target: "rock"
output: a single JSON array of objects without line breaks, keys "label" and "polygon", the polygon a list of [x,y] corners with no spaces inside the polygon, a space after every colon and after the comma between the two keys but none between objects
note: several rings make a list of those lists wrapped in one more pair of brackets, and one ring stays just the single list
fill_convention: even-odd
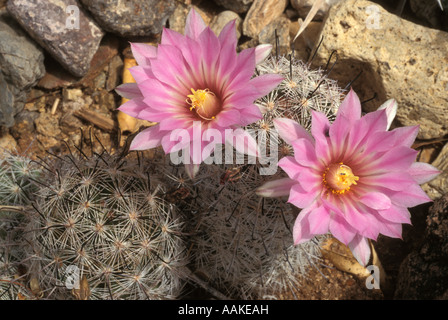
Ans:
[{"label": "rock", "polygon": [[57,137],[60,135],[61,131],[59,127],[59,119],[57,115],[52,115],[49,113],[43,112],[45,113],[40,113],[39,117],[35,120],[36,129],[37,133],[38,133],[44,136],[51,137]]},{"label": "rock", "polygon": [[86,75],[80,79],[80,78],[75,77],[62,68],[59,64],[50,57],[45,61],[46,69],[46,75],[39,81],[38,86],[47,89],[53,89],[62,88],[74,85],[78,86],[79,85],[86,87],[92,87],[95,79],[118,53],[119,41],[115,36],[109,34],[102,38],[99,48],[98,48],[90,62],[90,66]]},{"label": "rock", "polygon": [[20,138],[20,137],[24,132],[31,133],[35,131],[34,125],[34,121],[39,117],[39,113],[35,110],[33,111],[27,110],[26,108],[17,114],[15,124],[10,130],[11,134],[16,138]]},{"label": "rock", "polygon": [[220,6],[238,13],[244,13],[248,11],[250,7],[254,0],[214,0],[214,2]]},{"label": "rock", "polygon": [[441,172],[436,178],[424,185],[422,187],[432,199],[440,198],[444,194],[448,194],[448,143],[446,143],[440,152],[437,157],[431,164],[441,171]]},{"label": "rock", "polygon": [[240,16],[236,13],[232,11],[227,10],[220,13],[212,20],[210,24],[210,28],[213,30],[216,35],[219,35],[221,31],[227,23],[228,23],[233,20],[236,20],[236,28],[237,38],[239,39],[241,35],[242,25],[242,20]]},{"label": "rock", "polygon": [[90,17],[85,13],[76,0],[50,0],[46,1],[30,0],[11,0],[7,2],[7,7],[12,16],[21,24],[23,28],[65,68],[77,77],[81,77],[86,74],[90,66],[90,61],[97,50],[104,33]]},{"label": "rock", "polygon": [[264,27],[277,18],[281,16],[288,4],[288,0],[254,0],[243,22],[243,34],[252,38],[257,39],[259,34]]},{"label": "rock", "polygon": [[42,112],[39,116],[35,121],[36,133],[37,133],[36,137],[37,139],[45,150],[49,150],[49,149],[59,145],[60,144],[62,131],[60,130],[59,123],[59,114],[52,115],[46,112]]},{"label": "rock", "polygon": [[4,130],[0,130],[0,159],[7,153],[16,151],[17,146],[17,142],[15,141],[14,137]]},{"label": "rock", "polygon": [[448,33],[427,28],[402,19],[388,12],[378,5],[364,0],[347,0],[334,5],[331,9],[320,36],[324,39],[313,62],[313,66],[324,66],[332,53],[336,51],[338,60],[331,74],[334,79],[339,81],[341,88],[345,86],[361,72],[360,77],[351,85],[362,101],[372,98],[376,93],[376,98],[362,106],[367,111],[373,111],[388,99],[395,98],[398,103],[398,112],[395,120],[401,125],[420,125],[419,138],[424,139],[438,137],[448,134],[448,113],[446,112],[448,83]]},{"label": "rock", "polygon": [[44,64],[44,56],[41,49],[22,29],[10,16],[4,8],[0,12],[0,126],[12,127],[14,123],[14,116],[23,109],[26,99],[26,95],[30,90],[45,73]]},{"label": "rock", "polygon": [[11,127],[14,123],[14,115],[16,114],[15,105],[15,100],[14,96],[16,92],[12,89],[6,80],[5,80],[2,72],[0,72],[0,126]]},{"label": "rock", "polygon": [[44,76],[41,78],[37,84],[37,87],[44,89],[52,90],[54,89],[66,87],[75,84],[79,79],[79,77],[76,77],[62,67],[60,63],[59,63],[54,59],[50,56],[45,57],[45,67],[46,71]]},{"label": "rock", "polygon": [[[297,11],[299,15],[302,19],[305,19],[315,1],[316,0],[290,0],[292,7],[297,10]],[[323,19],[328,11],[330,7],[329,1],[323,1],[323,3],[317,12],[313,19],[313,20],[318,21]]]},{"label": "rock", "polygon": [[125,1],[109,0],[81,0],[84,7],[88,9],[102,28],[106,31],[117,34],[124,37],[131,36],[145,36],[154,35],[160,33],[165,25],[169,17],[173,12],[175,8],[175,0],[148,0],[144,1],[130,0]]},{"label": "rock", "polygon": [[429,210],[426,227],[425,236],[419,249],[414,251],[408,255],[400,267],[397,283],[394,299],[414,299],[418,300],[425,299],[440,299],[445,296],[448,289],[448,264],[446,263],[448,260],[448,194],[443,197],[435,201]]},{"label": "rock", "polygon": [[109,63],[108,67],[109,71],[106,83],[106,89],[107,91],[111,91],[113,90],[120,84],[121,80],[121,75],[123,71],[123,61],[120,56],[116,55]]},{"label": "rock", "polygon": [[[319,36],[324,22],[318,21],[311,21],[309,25],[303,31],[300,36],[296,39],[294,43],[292,44],[295,50],[295,54],[297,58],[307,62],[311,51],[314,47],[319,41]],[[290,38],[294,39],[300,28],[300,25],[298,21],[293,21],[290,25]]]},{"label": "rock", "polygon": [[69,101],[75,101],[82,97],[83,95],[83,94],[82,90],[78,88],[66,89],[64,88],[62,92],[63,99]]},{"label": "rock", "polygon": [[[277,54],[284,55],[290,53],[290,43],[291,41],[289,32],[290,30],[290,20],[284,17],[278,17],[262,29],[259,35],[259,42],[263,44],[273,44],[273,50],[277,50]],[[277,39],[278,48],[276,45],[276,36],[277,34]]]}]

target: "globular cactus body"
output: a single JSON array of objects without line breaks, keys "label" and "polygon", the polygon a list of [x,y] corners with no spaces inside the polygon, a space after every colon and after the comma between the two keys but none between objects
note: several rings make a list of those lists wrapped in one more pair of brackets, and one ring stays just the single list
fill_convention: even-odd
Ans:
[{"label": "globular cactus body", "polygon": [[46,169],[44,174],[34,182],[40,188],[32,204],[33,210],[28,210],[28,222],[24,227],[24,234],[29,245],[27,254],[29,258],[26,264],[29,279],[37,279],[42,297],[53,299],[66,299],[71,297],[97,299],[169,299],[179,297],[183,286],[182,271],[186,264],[185,248],[182,238],[182,219],[174,206],[163,199],[163,182],[153,173],[148,171],[135,160],[123,159],[103,153],[90,156],[79,156],[69,155],[46,161],[42,164]]}]

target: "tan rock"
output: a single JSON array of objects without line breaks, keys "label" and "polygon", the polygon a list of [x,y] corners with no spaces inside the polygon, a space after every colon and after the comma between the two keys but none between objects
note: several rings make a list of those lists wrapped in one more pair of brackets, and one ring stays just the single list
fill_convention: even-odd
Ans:
[{"label": "tan rock", "polygon": [[[290,30],[290,20],[285,17],[278,17],[262,29],[259,35],[259,42],[263,44],[273,44],[273,50],[276,50],[278,54],[282,55],[290,53],[290,44],[291,40],[289,32]],[[277,36],[277,42],[276,39],[276,34]]]},{"label": "tan rock", "polygon": [[75,101],[84,95],[81,89],[77,88],[70,89],[66,88],[64,88],[63,91],[63,99],[66,100],[71,101]]},{"label": "tan rock", "polygon": [[[305,19],[315,1],[316,0],[290,0],[292,7],[297,10],[298,13],[301,18]],[[313,20],[318,21],[323,19],[328,11],[330,7],[329,1],[323,1],[323,3],[314,17]]]},{"label": "tan rock", "polygon": [[2,158],[2,157],[10,152],[16,151],[17,145],[17,143],[13,136],[7,132],[3,132],[3,129],[1,133],[0,131],[0,158]]},{"label": "tan rock", "polygon": [[[305,61],[307,61],[310,55],[311,51],[314,47],[319,41],[320,34],[323,24],[321,21],[311,21],[310,23],[297,39],[292,44],[294,48],[296,57]],[[290,38],[293,40],[299,30],[300,26],[299,22],[295,21],[290,24],[290,31],[289,29]]]},{"label": "tan rock", "polygon": [[252,38],[258,39],[258,36],[262,29],[275,19],[281,16],[285,9],[288,4],[288,0],[255,0],[249,10],[243,22],[243,34]]},{"label": "tan rock", "polygon": [[351,85],[362,101],[372,98],[376,93],[376,98],[363,105],[365,111],[371,111],[390,98],[394,98],[398,101],[397,123],[401,125],[420,125],[419,138],[425,139],[438,137],[448,134],[448,55],[448,33],[417,25],[388,12],[375,3],[363,0],[346,0],[335,5],[330,10],[321,34],[324,39],[313,62],[314,66],[324,66],[334,50],[338,54],[338,60],[330,76],[339,81],[341,87],[345,86],[361,72],[360,77]]},{"label": "tan rock", "polygon": [[224,11],[223,11],[213,18],[213,19],[210,24],[210,27],[216,35],[219,35],[222,30],[226,24],[233,20],[237,21],[236,22],[236,28],[237,38],[239,39],[241,35],[242,25],[242,20],[240,16],[236,13],[232,11],[228,10]]},{"label": "tan rock", "polygon": [[59,117],[56,115],[52,115],[48,113],[41,113],[37,119],[35,120],[35,124],[37,133],[47,137],[59,137],[61,133],[61,131],[59,127]]}]

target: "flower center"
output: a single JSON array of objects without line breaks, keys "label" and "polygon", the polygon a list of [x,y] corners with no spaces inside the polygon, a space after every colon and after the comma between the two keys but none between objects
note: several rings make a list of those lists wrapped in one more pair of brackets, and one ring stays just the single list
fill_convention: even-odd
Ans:
[{"label": "flower center", "polygon": [[190,111],[196,112],[196,113],[201,119],[209,121],[215,119],[215,116],[219,113],[221,109],[221,105],[218,99],[215,94],[208,89],[201,89],[197,90],[191,89],[192,94],[188,95],[186,101],[190,106]]},{"label": "flower center", "polygon": [[348,191],[353,184],[356,185],[359,177],[354,175],[350,167],[346,165],[345,166],[342,162],[337,164],[332,164],[326,168],[323,174],[323,182],[328,189],[335,194],[343,194]]}]

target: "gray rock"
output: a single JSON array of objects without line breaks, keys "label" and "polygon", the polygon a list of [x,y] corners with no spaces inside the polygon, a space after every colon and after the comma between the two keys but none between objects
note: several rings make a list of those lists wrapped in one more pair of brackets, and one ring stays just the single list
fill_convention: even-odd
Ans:
[{"label": "gray rock", "polygon": [[399,299],[440,299],[444,297],[448,289],[448,263],[448,195],[445,196],[435,201],[428,214],[425,236],[419,248],[413,252],[410,253],[400,266],[396,289],[394,298]]},{"label": "gray rock", "polygon": [[11,89],[9,85],[4,78],[2,72],[0,72],[0,126],[11,127],[14,123],[14,116],[15,112],[14,107],[14,93]]},{"label": "gray rock", "polygon": [[214,0],[215,3],[225,8],[233,11],[239,13],[244,13],[248,11],[251,5],[254,0]]},{"label": "gray rock", "polygon": [[44,56],[42,50],[22,29],[9,15],[4,8],[0,12],[0,126],[10,127],[14,125],[14,116],[23,109],[26,99],[27,94],[30,90],[45,73],[44,62]]},{"label": "gray rock", "polygon": [[173,12],[175,8],[175,0],[147,0],[143,1],[133,0],[121,1],[113,0],[81,0],[85,8],[89,10],[101,27],[106,31],[117,34],[121,36],[147,36],[160,33],[167,20]]},{"label": "gray rock", "polygon": [[236,28],[237,38],[239,39],[241,35],[242,21],[241,17],[236,13],[232,11],[228,10],[221,12],[217,15],[215,17],[211,22],[209,27],[213,30],[216,35],[218,36],[226,24],[233,20],[237,21],[236,22],[235,26]]},{"label": "gray rock", "polygon": [[89,69],[91,60],[98,48],[104,33],[93,20],[93,19],[86,14],[76,0],[48,0],[44,1],[34,0],[10,0],[7,4],[7,8],[11,14],[34,39],[44,48],[65,68],[77,77],[81,77],[85,75]]}]

